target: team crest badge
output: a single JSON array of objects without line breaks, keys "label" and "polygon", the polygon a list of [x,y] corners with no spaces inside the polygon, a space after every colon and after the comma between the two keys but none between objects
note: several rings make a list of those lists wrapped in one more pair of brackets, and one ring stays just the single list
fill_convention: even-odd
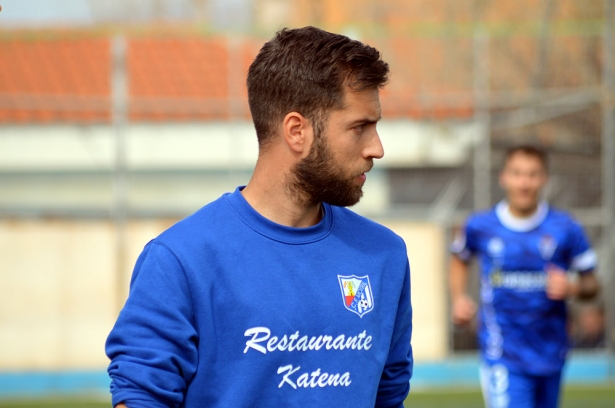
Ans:
[{"label": "team crest badge", "polygon": [[554,238],[548,235],[544,235],[541,239],[539,243],[539,250],[542,257],[544,261],[550,261],[557,247],[557,243]]},{"label": "team crest badge", "polygon": [[337,275],[341,290],[345,308],[350,311],[357,314],[361,317],[365,314],[373,310],[374,305],[372,291],[368,276],[357,276],[353,275],[349,276],[343,276]]}]

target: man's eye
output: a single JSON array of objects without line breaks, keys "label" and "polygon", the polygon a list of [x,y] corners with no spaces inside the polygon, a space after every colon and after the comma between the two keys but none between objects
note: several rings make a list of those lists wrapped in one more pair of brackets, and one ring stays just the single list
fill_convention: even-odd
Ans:
[{"label": "man's eye", "polygon": [[363,132],[364,126],[365,125],[359,125],[355,127],[355,131],[358,133],[359,133]]}]

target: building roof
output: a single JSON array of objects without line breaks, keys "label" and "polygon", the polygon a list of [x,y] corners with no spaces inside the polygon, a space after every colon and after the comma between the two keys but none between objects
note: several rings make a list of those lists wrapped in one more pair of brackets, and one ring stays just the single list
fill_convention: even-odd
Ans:
[{"label": "building roof", "polygon": [[[245,81],[247,69],[264,41],[248,38],[239,40],[198,35],[149,35],[126,38],[126,60],[128,95],[128,118],[132,121],[176,121],[249,119]],[[109,122],[112,114],[112,78],[114,70],[112,38],[80,37],[33,38],[23,35],[0,40],[0,123]],[[444,87],[434,84],[435,77],[425,70],[424,64],[417,64],[407,56],[435,46],[433,41],[399,39],[380,44],[386,60],[392,60],[392,79],[382,93],[383,113],[385,117],[441,118],[466,117],[472,114],[470,98],[463,106],[447,107],[420,98],[428,88],[430,95],[462,91],[463,85]]]},{"label": "building roof", "polygon": [[[475,39],[462,25],[455,26],[456,34],[448,36],[444,31],[433,34],[395,32],[363,40],[379,49],[391,67],[391,79],[381,94],[384,118],[445,119],[467,119],[474,114],[474,85],[482,80],[491,93],[503,92],[507,95],[539,88],[561,90],[600,86],[600,54],[601,38],[597,35],[566,35],[565,29],[550,37],[517,34],[491,37],[485,45],[482,72],[475,69],[477,52]],[[230,37],[212,36],[190,30],[153,28],[125,33],[128,106],[128,120],[133,121],[205,121],[249,118],[245,80],[248,67],[265,40],[253,37]],[[0,123],[109,122],[112,116],[112,78],[115,72],[113,54],[113,34],[93,28],[54,32],[20,31],[0,31]]]}]

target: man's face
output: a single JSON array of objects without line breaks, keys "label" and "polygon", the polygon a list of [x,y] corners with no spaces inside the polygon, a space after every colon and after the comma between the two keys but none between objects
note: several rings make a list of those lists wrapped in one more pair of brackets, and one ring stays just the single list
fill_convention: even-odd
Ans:
[{"label": "man's face", "polygon": [[381,118],[381,112],[378,89],[374,89],[356,93],[346,90],[344,107],[330,112],[323,130],[322,125],[314,124],[314,141],[308,156],[299,162],[293,170],[293,178],[290,184],[292,190],[299,194],[308,206],[322,202],[340,206],[351,206],[357,203],[363,195],[362,188],[366,178],[365,174],[373,167],[373,158],[380,159],[384,154],[382,144],[376,130],[376,122]]},{"label": "man's face", "polygon": [[500,175],[500,184],[506,192],[508,201],[511,208],[521,212],[532,212],[536,207],[540,198],[540,191],[547,182],[547,174],[543,164],[538,157],[521,152],[517,152],[510,157]]}]

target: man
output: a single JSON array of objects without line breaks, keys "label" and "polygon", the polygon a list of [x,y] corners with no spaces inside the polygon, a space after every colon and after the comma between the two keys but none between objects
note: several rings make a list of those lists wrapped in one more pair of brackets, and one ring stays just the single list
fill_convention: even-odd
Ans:
[{"label": "man", "polygon": [[[481,308],[479,316],[479,342],[482,361],[481,380],[486,405],[490,408],[553,408],[558,406],[561,373],[568,347],[566,327],[566,300],[572,297],[591,298],[598,292],[598,283],[593,273],[596,263],[596,257],[580,225],[564,212],[553,208],[539,198],[548,178],[546,153],[532,146],[520,146],[508,150],[499,183],[506,192],[506,199],[487,211],[476,213],[469,218],[463,231],[452,245],[453,254],[450,269],[450,288],[452,300],[452,318],[455,324],[468,324],[478,308],[466,292],[468,276],[467,263],[473,254],[477,256],[480,264],[480,288]],[[576,282],[568,279],[567,270],[579,273]]]},{"label": "man", "polygon": [[402,239],[385,228],[342,208],[359,202],[367,173],[384,152],[375,126],[381,116],[379,90],[387,80],[388,67],[376,49],[345,37],[310,27],[294,30],[284,29],[264,45],[250,67],[247,80],[249,103],[259,143],[259,158],[248,185],[222,197],[183,220],[147,244],[135,267],[128,299],[106,343],[114,407],[403,407],[412,371],[410,281],[406,250]]}]

